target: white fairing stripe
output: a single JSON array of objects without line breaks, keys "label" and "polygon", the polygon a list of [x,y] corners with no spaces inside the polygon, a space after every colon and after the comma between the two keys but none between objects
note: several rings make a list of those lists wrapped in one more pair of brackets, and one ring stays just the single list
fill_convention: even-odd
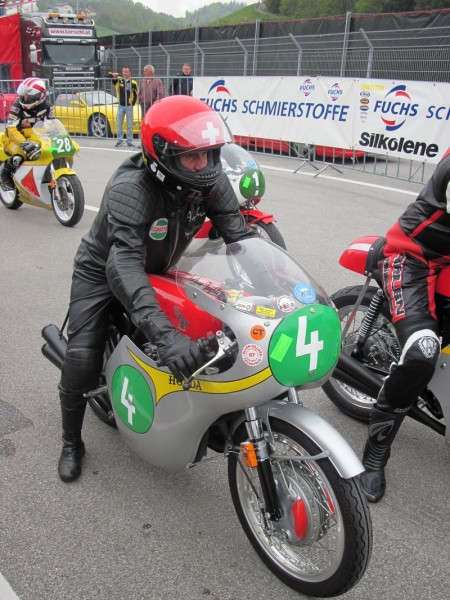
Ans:
[{"label": "white fairing stripe", "polygon": [[371,246],[371,244],[363,243],[354,243],[356,244],[352,244],[349,246],[349,250],[357,250],[367,252],[370,250]]}]

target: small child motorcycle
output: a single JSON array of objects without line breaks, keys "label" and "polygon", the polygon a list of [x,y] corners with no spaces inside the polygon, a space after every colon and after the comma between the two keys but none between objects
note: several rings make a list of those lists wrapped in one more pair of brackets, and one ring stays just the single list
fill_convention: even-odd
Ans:
[{"label": "small child motorcycle", "polygon": [[[299,402],[298,391],[321,386],[331,374],[338,359],[341,341],[339,316],[323,289],[296,261],[274,244],[257,236],[228,246],[208,243],[187,253],[169,273],[148,276],[160,303],[174,327],[202,343],[209,356],[208,362],[182,382],[159,364],[155,347],[145,340],[121,307],[112,312],[103,374],[98,387],[85,395],[96,414],[105,422],[116,427],[127,445],[147,462],[172,472],[198,466],[209,450],[228,461],[228,482],[236,513],[249,540],[268,568],[287,585],[307,596],[335,596],[353,587],[361,579],[369,560],[372,542],[370,513],[357,476],[364,470],[353,450],[331,425]],[[64,336],[54,324],[43,328],[43,353],[55,366],[62,367],[66,343]]]},{"label": "small child motorcycle", "polygon": [[[13,177],[15,189],[6,191],[0,184],[0,201],[8,208],[14,210],[20,207],[23,203],[52,210],[60,223],[68,228],[77,224],[82,217],[84,210],[84,192],[80,181],[72,167],[74,154],[79,151],[79,145],[73,141],[60,121],[55,118],[37,122],[33,127],[31,141],[36,141],[40,146],[40,157],[35,160],[25,160],[17,169]],[[5,134],[0,132],[0,162],[4,163],[10,156],[5,153],[3,146]]]}]

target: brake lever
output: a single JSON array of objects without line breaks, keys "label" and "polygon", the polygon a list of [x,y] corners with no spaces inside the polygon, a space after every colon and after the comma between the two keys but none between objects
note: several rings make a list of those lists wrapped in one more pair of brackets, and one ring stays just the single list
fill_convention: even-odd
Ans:
[{"label": "brake lever", "polygon": [[190,377],[183,382],[182,386],[185,391],[189,390],[191,382],[200,374],[208,368],[213,365],[226,355],[231,353],[233,349],[237,344],[236,340],[232,341],[229,337],[225,335],[223,331],[220,330],[216,332],[216,338],[219,347],[216,355],[210,360],[190,375]]}]

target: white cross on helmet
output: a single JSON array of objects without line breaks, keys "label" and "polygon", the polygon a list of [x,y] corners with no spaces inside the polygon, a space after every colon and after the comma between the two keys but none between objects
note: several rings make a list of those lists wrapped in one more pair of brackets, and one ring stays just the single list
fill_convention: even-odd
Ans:
[{"label": "white cross on helmet", "polygon": [[206,129],[202,130],[202,138],[204,139],[208,139],[210,143],[211,147],[212,146],[218,143],[218,139],[220,139],[220,134],[221,132],[215,127],[211,121],[208,121],[206,125]]}]

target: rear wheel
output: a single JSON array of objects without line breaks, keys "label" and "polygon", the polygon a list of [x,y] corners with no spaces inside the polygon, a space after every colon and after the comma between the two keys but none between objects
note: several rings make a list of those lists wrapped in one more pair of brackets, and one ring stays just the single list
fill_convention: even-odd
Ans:
[{"label": "rear wheel", "polygon": [[57,199],[53,190],[51,199],[54,212],[57,219],[61,224],[67,227],[71,227],[77,224],[80,220],[84,212],[84,192],[80,181],[76,175],[61,175],[57,180],[56,184],[59,194],[59,198]]},{"label": "rear wheel", "polygon": [[[304,433],[291,425],[274,418],[271,422],[273,438],[270,453],[275,456],[271,461],[282,517],[276,522],[266,517],[261,500],[261,487],[257,469],[244,466],[237,453],[230,453],[228,470],[230,490],[235,508],[241,524],[250,542],[267,567],[283,582],[302,594],[325,597],[338,595],[348,590],[357,583],[364,573],[370,557],[372,544],[372,527],[368,506],[360,487],[359,478],[342,479],[328,458],[297,460],[301,456],[308,457],[318,455],[321,451]],[[241,437],[237,442],[246,441],[246,434],[243,428]]]},{"label": "rear wheel", "polygon": [[[381,312],[373,328],[373,332],[362,349],[358,360],[371,370],[384,376],[388,374],[391,363],[397,362],[400,355],[400,348],[388,309],[383,305]],[[361,421],[368,421],[372,407],[376,399],[369,396],[332,377],[321,387],[329,398],[343,412]],[[372,287],[368,288],[354,319],[343,340],[342,352],[350,356],[355,348],[356,340],[364,318],[368,311],[371,299],[379,288]],[[336,306],[341,322],[342,328],[345,327],[361,290],[361,286],[348,287],[338,291],[331,297]]]},{"label": "rear wheel", "polygon": [[[18,199],[17,189],[15,188],[12,190],[5,190],[0,186],[0,200],[5,207],[12,210],[15,210],[24,204]],[[3,162],[2,164],[0,168],[3,168]]]}]

